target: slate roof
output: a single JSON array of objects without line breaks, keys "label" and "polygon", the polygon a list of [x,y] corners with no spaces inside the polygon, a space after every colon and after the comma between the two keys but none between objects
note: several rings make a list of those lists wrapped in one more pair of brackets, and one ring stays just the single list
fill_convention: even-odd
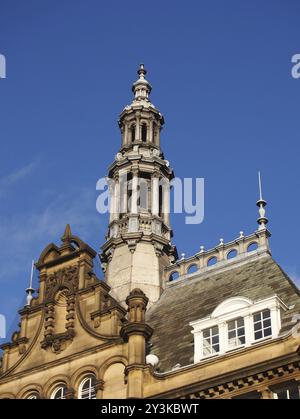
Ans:
[{"label": "slate roof", "polygon": [[151,340],[152,345],[151,352],[160,358],[159,372],[169,371],[178,363],[182,366],[193,364],[194,348],[194,338],[189,323],[210,316],[215,308],[222,302],[229,298],[240,296],[256,301],[276,295],[289,307],[296,305],[283,315],[281,335],[290,330],[294,324],[291,319],[295,313],[300,313],[300,291],[268,253],[247,259],[242,263],[234,264],[228,269],[215,269],[203,275],[194,276],[171,284],[163,293],[159,301],[148,310],[147,321],[155,331]]}]

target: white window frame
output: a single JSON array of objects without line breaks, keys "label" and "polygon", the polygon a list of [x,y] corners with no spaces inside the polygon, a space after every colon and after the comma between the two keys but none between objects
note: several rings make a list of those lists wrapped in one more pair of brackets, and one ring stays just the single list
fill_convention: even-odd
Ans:
[{"label": "white window frame", "polygon": [[[207,330],[209,330],[210,335],[209,338],[211,340],[210,347],[211,351],[215,345],[212,340],[214,339],[212,338],[218,336],[218,341],[219,351],[217,352],[211,352],[210,354],[206,355],[204,355],[204,345],[202,345],[202,357],[211,357],[216,356],[219,354],[220,350],[220,331],[218,327],[219,326],[214,326],[202,330],[202,342],[204,342],[205,337],[204,339],[203,333]],[[214,328],[218,328],[218,333],[216,334],[212,334],[212,331]]]},{"label": "white window frame", "polygon": [[62,399],[66,399],[66,392],[67,388],[65,384],[63,383],[62,383],[58,385],[57,386],[53,391],[51,395],[51,399],[55,399],[55,397],[59,391],[62,392],[62,397],[59,398]]},{"label": "white window frame", "polygon": [[[243,297],[235,297],[224,301],[214,310],[211,316],[203,319],[191,322],[190,325],[193,329],[192,332],[194,335],[194,362],[196,363],[208,358],[242,349],[267,340],[276,338],[280,332],[281,326],[281,311],[285,311],[289,309],[276,294],[274,296],[258,301],[254,302],[247,298]],[[271,321],[272,335],[255,341],[254,330],[253,315],[268,308],[271,313]],[[228,322],[240,317],[244,317],[245,335],[245,344],[234,348],[230,348],[228,342]],[[219,337],[220,353],[211,355],[204,356],[203,351],[203,330],[215,326],[219,326]]]},{"label": "white window frame", "polygon": [[[88,390],[84,390],[84,392],[88,394],[89,397],[84,397],[86,399],[96,399],[96,391],[95,386],[92,385],[92,381],[90,380],[96,380],[96,379],[95,375],[91,374],[89,374],[83,378],[79,386],[78,394],[78,398],[81,399],[83,399],[83,390],[83,386],[87,383],[85,382],[90,381],[90,385]],[[92,393],[93,392],[95,393],[95,397],[91,397]]]},{"label": "white window frame", "polygon": [[40,395],[39,395],[38,391],[31,391],[33,392],[29,392],[31,393],[27,395],[26,399],[40,399]]},{"label": "white window frame", "polygon": [[[228,321],[226,325],[227,329],[227,342],[228,350],[235,350],[241,347],[245,346],[246,340],[246,331],[245,318],[241,316],[240,316]],[[237,344],[235,346],[231,347],[230,344],[229,333],[234,332],[236,333],[235,339],[237,343],[237,341],[239,337],[238,333],[239,329],[244,329],[244,334],[242,335],[243,339],[244,337],[245,343]],[[230,322],[234,322],[237,323],[239,319],[242,319],[243,321],[243,325],[238,327],[236,323],[234,329],[229,329],[229,324]]]}]

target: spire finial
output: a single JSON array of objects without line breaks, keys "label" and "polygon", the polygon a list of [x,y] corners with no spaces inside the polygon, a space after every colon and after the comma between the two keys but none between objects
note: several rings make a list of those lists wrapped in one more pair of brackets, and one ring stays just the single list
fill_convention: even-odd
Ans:
[{"label": "spire finial", "polygon": [[64,242],[69,241],[72,235],[71,230],[71,228],[69,224],[67,224],[65,229],[64,234],[61,239]]},{"label": "spire finial", "polygon": [[258,174],[259,188],[259,200],[257,201],[257,205],[259,208],[259,217],[257,221],[259,225],[259,230],[264,230],[266,227],[267,222],[268,224],[268,220],[265,216],[266,212],[265,208],[267,204],[267,202],[263,199],[262,184],[261,172],[259,170]]},{"label": "spire finial", "polygon": [[146,74],[147,74],[147,69],[146,71],[145,67],[143,63],[141,63],[137,72],[140,77],[140,79],[144,79]]},{"label": "spire finial", "polygon": [[146,80],[145,75],[147,74],[147,70],[145,68],[145,64],[141,63],[137,72],[139,76],[139,78],[134,84],[133,83],[132,90],[135,96],[135,101],[144,101],[149,102],[149,96],[151,92],[152,88],[149,82]]},{"label": "spire finial", "polygon": [[33,289],[33,282],[34,264],[34,260],[32,260],[31,271],[30,277],[29,286],[26,290],[27,295],[26,302],[26,307],[30,307],[32,299],[33,299],[33,294],[35,291],[35,289]]}]

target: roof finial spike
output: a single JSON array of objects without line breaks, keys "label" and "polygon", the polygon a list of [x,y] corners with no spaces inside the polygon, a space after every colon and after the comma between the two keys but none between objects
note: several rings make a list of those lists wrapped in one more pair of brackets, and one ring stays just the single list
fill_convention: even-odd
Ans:
[{"label": "roof finial spike", "polygon": [[259,187],[260,200],[263,200],[262,189],[261,173],[260,170],[258,173]]},{"label": "roof finial spike", "polygon": [[262,182],[261,173],[259,170],[258,174],[259,186],[259,200],[257,201],[257,205],[259,208],[259,217],[257,221],[259,225],[259,230],[263,230],[266,229],[266,226],[268,222],[268,220],[265,216],[266,212],[265,208],[267,204],[267,202],[263,199],[262,186]]},{"label": "roof finial spike", "polygon": [[72,235],[71,230],[71,228],[69,224],[67,224],[65,229],[64,234],[61,239],[64,242],[69,241]]},{"label": "roof finial spike", "polygon": [[26,300],[26,307],[30,307],[31,306],[31,302],[33,298],[33,294],[35,291],[35,289],[33,289],[33,283],[34,265],[34,260],[32,260],[31,272],[30,277],[29,286],[26,290],[27,295]]},{"label": "roof finial spike", "polygon": [[140,77],[140,79],[144,79],[146,74],[147,74],[147,70],[146,70],[144,65],[142,62],[139,67],[138,72],[137,72]]}]

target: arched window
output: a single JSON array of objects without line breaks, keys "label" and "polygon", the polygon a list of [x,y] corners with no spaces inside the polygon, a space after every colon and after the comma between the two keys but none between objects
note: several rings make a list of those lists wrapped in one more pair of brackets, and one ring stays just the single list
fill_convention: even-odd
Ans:
[{"label": "arched window", "polygon": [[147,141],[147,127],[146,123],[143,123],[142,126],[142,141],[145,142]]},{"label": "arched window", "polygon": [[96,377],[92,374],[83,379],[79,387],[79,399],[96,399]]},{"label": "arched window", "polygon": [[65,384],[59,384],[52,393],[51,395],[51,399],[66,399],[66,396],[67,388]]},{"label": "arched window", "polygon": [[133,142],[135,141],[136,127],[137,126],[133,125],[131,127],[131,141]]},{"label": "arched window", "polygon": [[40,396],[38,392],[37,391],[33,391],[31,392],[27,395],[26,399],[40,399]]}]

